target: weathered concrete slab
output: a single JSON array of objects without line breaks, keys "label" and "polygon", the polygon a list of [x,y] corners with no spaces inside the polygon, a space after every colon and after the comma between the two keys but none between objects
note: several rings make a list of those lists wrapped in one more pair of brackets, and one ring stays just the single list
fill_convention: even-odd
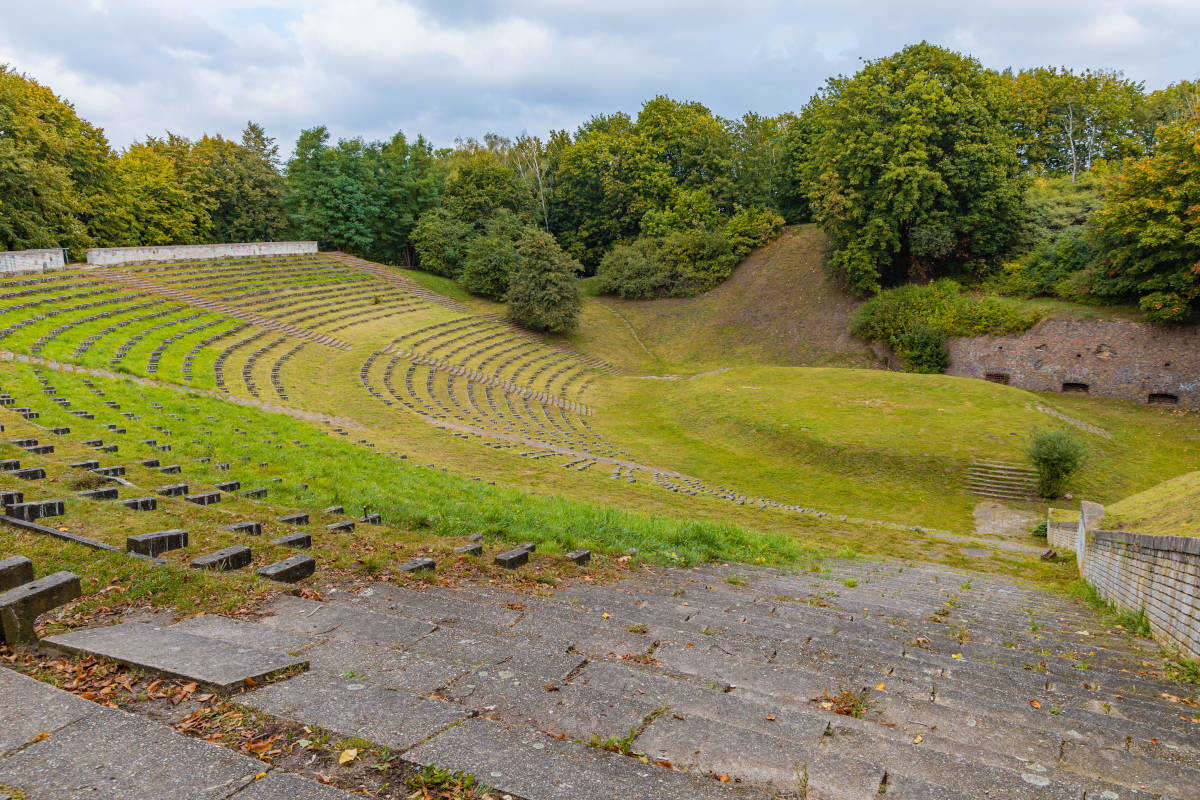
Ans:
[{"label": "weathered concrete slab", "polygon": [[522,548],[512,549],[495,555],[495,563],[505,568],[511,569],[515,569],[528,563],[530,550]]},{"label": "weathered concrete slab", "polygon": [[409,560],[397,565],[397,569],[402,572],[412,573],[427,570],[433,570],[437,567],[434,559],[426,557],[422,557]]},{"label": "weathered concrete slab", "polygon": [[37,800],[55,800],[159,798],[175,800],[221,800],[242,787],[267,766],[261,762],[204,741],[187,738],[160,724],[117,710],[97,706],[96,712],[58,730],[54,734],[0,761],[0,783],[25,790],[28,796]]},{"label": "weathered concrete slab", "polygon": [[242,697],[241,702],[269,713],[307,724],[314,724],[347,736],[358,735],[397,750],[405,750],[469,716],[469,710],[438,700],[431,700],[406,692],[389,689],[360,680],[343,678],[322,672],[311,672],[296,678],[257,690]]},{"label": "weathered concrete slab", "polygon": [[715,798],[767,798],[768,793],[720,783],[708,778],[668,770],[630,758],[613,754],[523,728],[515,727],[476,717],[451,728],[405,754],[407,760],[471,772],[483,783],[530,800],[704,800]]},{"label": "weathered concrete slab", "polygon": [[220,691],[228,691],[245,685],[246,679],[262,682],[283,672],[307,667],[307,660],[269,651],[209,638],[178,630],[173,626],[167,627],[134,622],[89,629],[50,637],[42,641],[46,645],[68,652],[97,654],[123,663],[198,682]]},{"label": "weathered concrete slab", "polygon": [[131,536],[127,537],[126,548],[130,552],[153,557],[172,550],[186,548],[188,544],[188,533],[181,529],[170,529]]},{"label": "weathered concrete slab", "polygon": [[218,550],[211,553],[194,558],[190,563],[190,567],[202,569],[212,569],[222,571],[229,571],[243,568],[251,563],[252,553],[248,547],[237,545]]},{"label": "weathered concrete slab", "polygon": [[170,626],[173,630],[261,650],[292,655],[301,653],[320,640],[315,637],[267,627],[253,622],[212,614],[204,614],[183,620]]},{"label": "weathered concrete slab", "polygon": [[459,554],[475,556],[481,556],[483,553],[483,546],[479,543],[471,543],[459,546],[454,548],[454,552]]},{"label": "weathered concrete slab", "polygon": [[310,548],[312,545],[312,538],[310,533],[297,532],[297,533],[289,534],[273,539],[271,543],[296,548]]},{"label": "weathered concrete slab", "polygon": [[36,640],[35,624],[37,617],[80,596],[81,586],[79,576],[67,571],[60,571],[16,587],[0,594],[0,640],[11,644]]},{"label": "weathered concrete slab", "polygon": [[316,571],[316,561],[312,556],[298,554],[260,568],[256,573],[260,576],[277,582],[294,583],[310,576]]},{"label": "weathered concrete slab", "polygon": [[261,619],[261,624],[307,634],[319,635],[344,641],[405,648],[435,630],[435,625],[394,615],[366,610],[335,603],[323,603],[285,595],[276,599],[269,608],[275,615]]},{"label": "weathered concrete slab", "polygon": [[4,592],[15,587],[33,580],[34,574],[32,562],[25,556],[14,556],[8,558],[0,559],[0,592]]},{"label": "weathered concrete slab", "polygon": [[359,800],[363,795],[353,795],[338,789],[321,784],[305,776],[273,770],[263,777],[254,781],[244,789],[231,796],[228,800]]},{"label": "weathered concrete slab", "polygon": [[0,737],[0,757],[32,741],[40,734],[54,732],[95,712],[98,706],[74,695],[0,666]]}]

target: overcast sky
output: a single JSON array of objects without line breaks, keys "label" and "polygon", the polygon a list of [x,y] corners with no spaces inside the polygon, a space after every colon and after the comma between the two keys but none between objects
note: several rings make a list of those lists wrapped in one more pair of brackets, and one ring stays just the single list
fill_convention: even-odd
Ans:
[{"label": "overcast sky", "polygon": [[0,60],[50,86],[91,121],[102,126],[115,146],[169,130],[194,138],[205,132],[236,136],[249,118],[262,122],[288,153],[300,129],[325,123],[336,136],[388,137],[397,130],[424,134],[440,144],[492,130],[507,135],[573,127],[596,112],[635,111],[656,93],[701,101],[723,116],[798,110],[825,78],[923,39],[971,53],[995,69],[1047,64],[1118,69],[1152,89],[1200,75],[1200,0],[814,0],[787,2],[741,0],[249,0],[0,0]]}]

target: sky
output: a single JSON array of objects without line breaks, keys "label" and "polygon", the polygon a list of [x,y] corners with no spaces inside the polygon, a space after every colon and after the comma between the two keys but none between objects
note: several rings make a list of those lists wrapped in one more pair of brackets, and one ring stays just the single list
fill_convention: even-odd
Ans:
[{"label": "sky", "polygon": [[735,117],[749,110],[766,115],[799,110],[829,75],[855,72],[861,64],[923,39],[969,53],[993,69],[1054,65],[1115,69],[1153,89],[1200,76],[1200,0],[807,0],[800,2],[737,0],[217,0],[0,0],[0,61],[48,85],[107,133],[114,147],[170,131],[194,138],[206,133],[236,137],[249,119],[260,122],[288,153],[301,129],[324,123],[335,137],[389,138],[396,132],[421,133],[441,146],[491,131],[507,136],[573,128],[593,115],[620,110],[635,114],[644,101],[659,94],[702,102],[722,116]]}]

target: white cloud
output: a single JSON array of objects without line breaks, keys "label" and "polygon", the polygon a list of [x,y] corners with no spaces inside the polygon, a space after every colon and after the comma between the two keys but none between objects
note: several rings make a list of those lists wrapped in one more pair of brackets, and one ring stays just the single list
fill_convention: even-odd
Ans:
[{"label": "white cloud", "polygon": [[326,123],[335,134],[383,138],[400,129],[449,144],[455,137],[572,127],[593,114],[622,109],[635,114],[641,102],[659,93],[704,101],[721,114],[797,110],[829,74],[855,71],[863,58],[876,58],[922,38],[964,50],[995,68],[1049,64],[1120,69],[1153,87],[1198,75],[1193,46],[1200,33],[1200,4],[1193,0],[1010,0],[1003,4],[980,0],[809,0],[805,2],[725,0],[337,0],[39,0],[37,4],[8,2],[0,32],[0,60],[30,73],[76,104],[83,115],[105,128],[117,146],[168,129],[192,136],[207,132],[236,136],[248,118],[263,122],[288,150],[300,128]]}]

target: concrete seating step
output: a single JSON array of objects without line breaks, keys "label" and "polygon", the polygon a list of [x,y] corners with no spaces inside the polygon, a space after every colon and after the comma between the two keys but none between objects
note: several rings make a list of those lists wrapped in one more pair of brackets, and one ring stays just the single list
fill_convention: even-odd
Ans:
[{"label": "concrete seating step", "polygon": [[250,549],[244,546],[237,545],[224,548],[195,558],[190,562],[190,566],[194,568],[227,571],[240,569],[249,565],[253,557]]},{"label": "concrete seating step", "polygon": [[34,581],[34,574],[32,562],[25,556],[13,556],[0,560],[0,592],[4,592],[17,586]]},{"label": "concrete seating step", "polygon": [[294,583],[310,576],[316,571],[316,561],[311,556],[299,554],[260,568],[257,572],[259,576],[279,582]]},{"label": "concrete seating step", "polygon": [[70,653],[99,655],[119,662],[200,683],[217,691],[229,691],[246,685],[247,679],[259,684],[287,672],[306,669],[308,660],[180,631],[173,626],[160,626],[137,622],[127,622],[111,626],[94,628],[48,637],[42,644]]},{"label": "concrete seating step", "polygon": [[352,796],[209,742],[184,736],[162,723],[99,705],[7,669],[0,669],[0,693],[6,700],[0,707],[0,786],[16,791],[16,797],[43,798],[171,798],[177,800],[348,800]]},{"label": "concrete seating step", "polygon": [[36,640],[35,625],[38,616],[73,600],[81,595],[81,584],[78,576],[68,571],[60,571],[20,585],[0,593],[0,640],[12,644]]},{"label": "concrete seating step", "polygon": [[131,536],[127,538],[126,549],[130,552],[152,557],[171,550],[186,548],[188,544],[188,535],[186,531],[179,529],[171,529]]}]

